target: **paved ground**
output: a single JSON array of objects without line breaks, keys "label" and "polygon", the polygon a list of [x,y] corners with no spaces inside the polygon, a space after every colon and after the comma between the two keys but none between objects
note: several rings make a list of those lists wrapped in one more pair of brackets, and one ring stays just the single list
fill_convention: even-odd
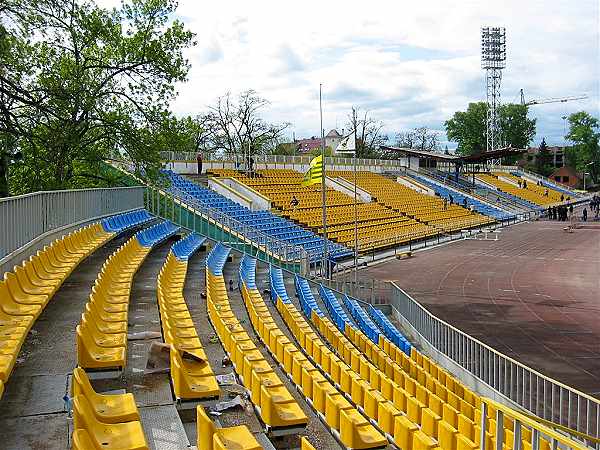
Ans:
[{"label": "paved ground", "polygon": [[499,241],[462,241],[415,254],[412,259],[390,262],[360,271],[361,279],[395,280],[406,291],[439,317],[506,354],[554,378],[590,394],[600,397],[600,224],[595,224],[596,229],[579,229],[570,234],[564,231],[565,222],[541,221],[521,224],[502,230]]}]

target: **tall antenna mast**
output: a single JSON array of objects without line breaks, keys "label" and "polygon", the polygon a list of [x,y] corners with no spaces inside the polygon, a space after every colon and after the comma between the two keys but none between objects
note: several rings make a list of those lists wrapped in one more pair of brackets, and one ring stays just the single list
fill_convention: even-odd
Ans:
[{"label": "tall antenna mast", "polygon": [[[504,27],[482,27],[481,32],[481,61],[482,67],[486,72],[486,98],[487,104],[486,127],[486,151],[492,151],[501,147],[498,111],[500,104],[502,71],[506,66],[506,33]],[[499,161],[494,161],[493,164],[499,163]]]}]

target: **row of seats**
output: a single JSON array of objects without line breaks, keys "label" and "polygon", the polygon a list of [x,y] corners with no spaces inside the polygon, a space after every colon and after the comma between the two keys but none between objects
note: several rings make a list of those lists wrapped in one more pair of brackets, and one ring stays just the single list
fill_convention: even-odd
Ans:
[{"label": "row of seats", "polygon": [[441,183],[419,175],[412,175],[412,177],[428,187],[434,189],[439,196],[448,200],[452,196],[454,202],[462,206],[465,202],[469,206],[473,206],[474,210],[481,214],[502,220],[510,217],[511,215],[499,208],[492,206],[477,199],[442,185]]},{"label": "row of seats", "polygon": [[[401,448],[417,445],[421,448],[432,448],[430,446],[456,449],[458,445],[458,434],[449,440],[439,439],[438,430],[438,423],[446,419],[457,426],[459,421],[468,423],[466,415],[460,419],[462,413],[445,402],[448,396],[440,397],[430,392],[411,375],[411,366],[402,367],[389,356],[379,349],[373,341],[349,324],[345,323],[345,334],[362,337],[362,348],[354,345],[327,318],[313,314],[312,319],[321,335],[325,337],[332,347],[343,360],[360,374],[375,392],[370,392],[367,396],[369,400],[369,416],[380,419],[383,427],[387,430],[391,430],[390,417],[396,417],[395,422],[399,429],[394,434],[396,442]],[[475,448],[476,444],[474,433],[469,433],[470,439],[460,438],[460,448]],[[476,409],[466,402],[462,407],[464,412],[474,418]],[[403,354],[403,361],[411,361],[399,348],[397,352]],[[440,395],[444,395],[443,389],[440,388]],[[475,420],[469,419],[474,427]],[[387,401],[392,404],[384,407]],[[379,339],[386,339],[382,334]],[[374,405],[380,405],[377,410]],[[414,368],[414,375],[418,376]],[[432,382],[429,387],[434,387]]]},{"label": "row of seats", "polygon": [[153,217],[147,210],[137,210],[131,212],[115,215],[104,219],[100,222],[105,231],[115,233],[120,233],[132,228],[140,226],[154,219]]},{"label": "row of seats", "polygon": [[308,419],[302,410],[264,357],[231,309],[223,276],[223,267],[232,249],[219,243],[212,250],[206,263],[207,303],[208,315],[225,350],[228,355],[239,378],[250,394],[250,399],[255,406],[259,416],[268,429],[276,431],[306,426]]},{"label": "row of seats", "polygon": [[71,388],[73,403],[73,423],[72,446],[73,450],[110,449],[135,450],[145,450],[149,448],[144,434],[135,400],[131,393],[119,394],[99,394],[93,388],[85,371],[78,366],[73,372]]},{"label": "row of seats", "polygon": [[368,311],[370,316],[387,338],[399,348],[403,350],[407,355],[411,355],[412,345],[398,329],[391,322],[383,312],[369,304]]},{"label": "row of seats", "polygon": [[499,175],[504,178],[504,173],[499,173],[498,175],[479,173],[474,176],[480,181],[496,187],[503,192],[507,193],[524,200],[539,207],[554,203],[557,202],[549,197],[546,197],[528,188],[522,188],[498,178]]},{"label": "row of seats", "polygon": [[98,275],[76,331],[78,366],[87,369],[122,369],[126,364],[127,330],[128,310],[133,277],[151,250],[153,246],[176,233],[180,228],[169,222],[165,221],[137,233],[107,258]]},{"label": "row of seats", "polygon": [[13,272],[5,272],[3,280],[0,280],[0,397],[2,397],[5,385],[13,369],[21,348],[32,326],[63,283],[81,261],[113,237],[116,233],[105,231],[99,222],[79,229],[52,242],[20,265],[15,266]]},{"label": "row of seats", "polygon": [[347,309],[357,325],[373,342],[378,343],[379,341],[379,337],[382,333],[363,308],[359,304],[357,300],[345,295],[343,297],[343,301]]},{"label": "row of seats", "polygon": [[324,417],[325,421],[346,448],[357,449],[378,448],[387,445],[387,440],[357,409],[349,400],[336,389],[335,384],[341,383],[339,366],[336,357],[329,366],[339,370],[331,369],[334,376],[328,379],[321,372],[304,354],[308,345],[320,354],[333,355],[304,321],[301,315],[289,301],[283,303],[281,297],[277,296],[277,306],[303,351],[298,348],[283,332],[277,325],[256,286],[255,280],[256,260],[245,255],[240,264],[240,278],[242,282],[242,294],[253,325],[268,349],[316,410]]},{"label": "row of seats", "polygon": [[[291,222],[268,211],[253,211],[209,189],[200,186],[171,171],[163,171],[169,178],[170,184],[169,191],[186,202],[193,204],[197,202],[205,207],[213,208],[243,224],[269,236],[285,242],[291,246],[303,247],[311,261],[321,261],[323,253],[323,239],[309,230],[304,229]],[[327,241],[328,256],[332,261],[351,256],[352,252],[347,248],[331,241]],[[302,255],[288,251],[288,258],[298,258]]]},{"label": "row of seats", "polygon": [[[187,259],[204,243],[205,238],[195,234],[191,234],[174,245],[158,275],[157,286],[157,295],[163,338],[165,342],[170,345],[170,372],[173,390],[176,400],[189,400],[218,397],[220,393],[220,388],[197,333],[196,328],[188,309],[183,293],[188,267]],[[175,254],[183,254],[186,260],[180,260]]]},{"label": "row of seats", "polygon": [[246,425],[221,428],[217,428],[202,406],[197,405],[197,420],[196,424],[197,436],[197,450],[226,450],[230,449],[241,450],[262,450],[263,448],[259,443]]},{"label": "row of seats", "polygon": [[[361,171],[357,173],[357,183],[360,188],[370,193],[381,204],[412,217],[421,222],[445,231],[452,231],[463,228],[468,228],[494,222],[491,218],[476,213],[472,213],[467,209],[457,205],[449,205],[444,209],[443,199],[423,194],[386,177],[375,173]],[[331,173],[331,176],[339,176],[353,183],[354,176],[352,171],[339,171]]]}]

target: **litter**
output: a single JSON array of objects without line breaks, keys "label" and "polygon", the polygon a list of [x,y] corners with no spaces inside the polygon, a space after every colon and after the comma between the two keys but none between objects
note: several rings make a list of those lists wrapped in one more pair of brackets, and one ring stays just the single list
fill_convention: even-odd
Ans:
[{"label": "litter", "polygon": [[229,401],[225,401],[217,403],[214,407],[214,411],[218,412],[228,410],[237,407],[245,408],[244,401],[241,396],[238,395],[233,399]]}]

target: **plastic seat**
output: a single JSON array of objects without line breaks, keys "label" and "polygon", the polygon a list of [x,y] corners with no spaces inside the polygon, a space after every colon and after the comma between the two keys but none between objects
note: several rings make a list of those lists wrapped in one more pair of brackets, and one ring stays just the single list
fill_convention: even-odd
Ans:
[{"label": "plastic seat", "polygon": [[214,424],[208,416],[202,406],[197,406],[197,448],[204,450],[225,450],[229,449],[244,450],[260,450],[263,448],[258,442],[254,436],[245,425],[226,428],[216,428]]},{"label": "plastic seat", "polygon": [[73,396],[83,395],[87,400],[97,420],[104,423],[115,423],[135,421],[140,419],[139,413],[132,393],[120,394],[99,394],[95,392],[84,370],[77,366],[73,371],[72,390]]},{"label": "plastic seat", "polygon": [[94,369],[121,368],[125,366],[126,356],[126,351],[125,347],[116,347],[106,348],[98,346],[89,335],[85,334],[79,325],[76,327],[78,365],[85,368]]},{"label": "plastic seat", "polygon": [[89,403],[83,395],[76,395],[73,400],[73,421],[75,430],[80,429],[84,429],[87,433],[95,448],[100,449],[104,448],[108,449],[131,450],[147,450],[148,446],[140,421],[135,421],[122,423],[110,424],[103,423],[97,420]]}]

